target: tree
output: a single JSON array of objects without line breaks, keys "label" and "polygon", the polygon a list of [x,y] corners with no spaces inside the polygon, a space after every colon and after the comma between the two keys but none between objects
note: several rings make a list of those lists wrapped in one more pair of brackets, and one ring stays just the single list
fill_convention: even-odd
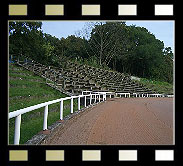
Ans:
[{"label": "tree", "polygon": [[110,62],[113,57],[114,56],[117,49],[117,37],[116,35],[122,25],[126,23],[122,22],[99,22],[90,22],[86,24],[85,28],[81,31],[80,30],[79,36],[83,36],[85,40],[87,43],[87,45],[85,45],[86,51],[89,57],[95,56],[98,60],[98,64],[101,66],[104,65],[109,65]]},{"label": "tree", "polygon": [[43,41],[43,35],[41,31],[42,22],[28,22],[16,21],[12,21],[14,22],[9,22],[9,49],[10,54],[13,54],[20,57],[24,55],[25,56],[27,56],[32,57],[32,56],[36,57],[40,54],[41,50],[40,48]]},{"label": "tree", "polygon": [[109,68],[123,73],[127,73],[131,75],[165,81],[172,83],[173,81],[173,53],[170,47],[164,48],[164,43],[156,38],[153,34],[143,27],[138,27],[134,25],[128,27],[125,22],[90,22],[86,24],[85,28],[77,33],[77,35],[71,35],[66,38],[59,39],[49,34],[43,33],[41,29],[42,23],[40,22],[30,22],[14,21],[9,23],[9,53],[20,57],[24,55],[47,65],[64,65],[64,61],[72,60],[79,61],[84,64],[88,64],[97,67]]}]

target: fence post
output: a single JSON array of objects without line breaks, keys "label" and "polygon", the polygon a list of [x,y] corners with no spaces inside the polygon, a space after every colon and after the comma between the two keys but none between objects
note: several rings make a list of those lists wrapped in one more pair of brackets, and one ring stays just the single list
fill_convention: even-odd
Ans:
[{"label": "fence post", "polygon": [[73,113],[73,98],[71,98],[71,113]]},{"label": "fence post", "polygon": [[63,120],[63,100],[61,100],[60,103],[60,120]]},{"label": "fence post", "polygon": [[47,130],[47,124],[48,110],[48,105],[45,106],[44,115],[44,119],[43,126],[43,130]]},{"label": "fence post", "polygon": [[96,97],[97,95],[95,93],[95,104],[96,102]]},{"label": "fence post", "polygon": [[85,98],[85,108],[87,104],[86,103],[87,99],[86,101],[86,95]]},{"label": "fence post", "polygon": [[99,95],[99,103],[100,101],[100,93]]},{"label": "fence post", "polygon": [[78,110],[80,110],[80,97],[78,97]]},{"label": "fence post", "polygon": [[20,132],[21,118],[21,114],[19,115],[15,118],[15,128],[14,139],[14,143],[15,145],[19,145],[20,137]]},{"label": "fence post", "polygon": [[104,100],[107,100],[106,94],[107,95],[105,92],[104,96]]},{"label": "fence post", "polygon": [[90,106],[92,102],[92,94],[90,94]]}]

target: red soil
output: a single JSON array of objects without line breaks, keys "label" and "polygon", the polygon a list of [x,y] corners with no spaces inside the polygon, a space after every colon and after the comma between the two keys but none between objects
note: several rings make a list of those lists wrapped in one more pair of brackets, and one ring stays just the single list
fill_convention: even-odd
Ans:
[{"label": "red soil", "polygon": [[116,99],[110,99],[98,105],[88,109],[71,119],[66,121],[64,125],[58,127],[57,131],[51,134],[43,144],[72,145],[121,145],[173,145],[173,99],[171,98],[118,98]]}]

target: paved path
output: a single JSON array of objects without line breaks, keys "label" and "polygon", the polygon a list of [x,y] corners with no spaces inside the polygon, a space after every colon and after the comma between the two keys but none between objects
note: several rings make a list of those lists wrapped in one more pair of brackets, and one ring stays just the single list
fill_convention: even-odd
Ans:
[{"label": "paved path", "polygon": [[64,126],[60,126],[55,133],[54,133],[48,138],[44,144],[73,145],[107,145],[127,144],[134,145],[158,145],[173,144],[173,98],[118,98],[116,99],[110,99],[91,108],[77,115],[73,118],[65,122]]}]

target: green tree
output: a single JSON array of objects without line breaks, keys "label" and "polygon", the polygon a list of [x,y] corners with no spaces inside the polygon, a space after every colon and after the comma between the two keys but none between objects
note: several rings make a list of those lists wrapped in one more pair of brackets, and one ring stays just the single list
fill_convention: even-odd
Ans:
[{"label": "green tree", "polygon": [[[25,55],[30,56],[30,53],[32,51],[36,48],[38,47],[34,46],[40,42],[36,40],[38,39],[42,39],[40,37],[41,33],[40,28],[41,30],[42,23],[40,22],[30,22],[12,21],[14,22],[9,22],[9,50],[10,54],[14,54],[16,56],[20,55],[18,56]],[[27,55],[28,53],[29,55]]]}]

